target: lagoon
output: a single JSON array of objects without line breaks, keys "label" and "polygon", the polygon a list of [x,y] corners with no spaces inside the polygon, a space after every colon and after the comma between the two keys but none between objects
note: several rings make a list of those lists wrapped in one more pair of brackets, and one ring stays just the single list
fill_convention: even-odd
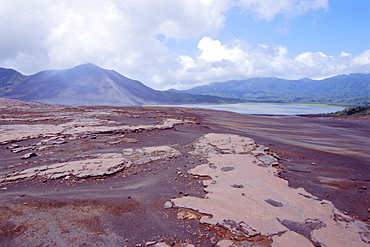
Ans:
[{"label": "lagoon", "polygon": [[244,114],[253,114],[276,115],[289,115],[312,114],[320,114],[336,112],[344,109],[344,107],[337,106],[317,105],[304,105],[282,104],[278,104],[256,103],[241,103],[237,104],[194,104],[176,105],[172,105],[178,107],[202,108],[207,109],[229,111]]}]

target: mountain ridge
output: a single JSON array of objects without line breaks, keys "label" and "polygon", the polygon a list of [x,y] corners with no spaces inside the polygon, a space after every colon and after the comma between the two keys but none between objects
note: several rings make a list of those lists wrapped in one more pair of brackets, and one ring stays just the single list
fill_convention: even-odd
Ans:
[{"label": "mountain ridge", "polygon": [[296,80],[291,80],[273,77],[256,77],[243,80],[232,80],[224,82],[217,82],[202,86],[198,86],[187,90],[177,90],[177,92],[205,95],[210,95],[222,97],[237,98],[249,102],[291,103],[310,103],[350,105],[366,104],[370,104],[370,74],[353,73],[348,75],[339,75],[319,80],[314,80],[307,78]]},{"label": "mountain ridge", "polygon": [[60,70],[47,70],[39,72],[33,75],[20,77],[18,82],[10,82],[11,76],[2,76],[10,80],[4,79],[2,84],[0,84],[0,88],[4,85],[12,84],[10,89],[6,90],[0,91],[0,97],[11,98],[21,100],[52,104],[83,105],[103,105],[124,106],[158,104],[195,103],[220,103],[224,102],[235,103],[241,101],[234,99],[223,99],[219,97],[211,96],[196,96],[184,93],[164,92],[152,89],[139,81],[130,79],[113,70],[104,69],[91,63],[79,65],[73,68]]},{"label": "mountain ridge", "polygon": [[277,103],[302,103],[325,104],[348,106],[352,106],[370,104],[370,74],[354,73],[347,75],[338,75],[320,80],[305,78],[297,80],[291,80],[273,77],[256,77],[243,80],[232,80],[224,82],[217,82],[202,86],[195,87],[187,90],[174,90],[160,91],[150,88],[139,81],[130,79],[113,70],[103,69],[96,65],[89,63],[76,66],[69,69],[41,71],[33,75],[25,76],[13,69],[0,68],[0,97],[51,104],[84,105],[109,105],[116,106],[186,104],[213,103],[239,103],[244,102]]}]

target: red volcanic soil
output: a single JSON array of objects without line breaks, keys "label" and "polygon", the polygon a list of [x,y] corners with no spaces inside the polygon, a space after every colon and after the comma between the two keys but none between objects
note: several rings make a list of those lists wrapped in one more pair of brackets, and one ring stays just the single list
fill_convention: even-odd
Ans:
[{"label": "red volcanic soil", "polygon": [[[228,112],[189,108],[157,107],[75,107],[46,105],[8,100],[1,100],[0,138],[11,131],[11,137],[3,138],[0,147],[0,176],[2,180],[0,187],[0,246],[7,246],[143,246],[163,242],[170,246],[185,246],[191,244],[198,246],[214,246],[220,240],[233,235],[228,230],[220,226],[200,224],[196,217],[179,218],[178,209],[162,207],[168,200],[185,196],[202,197],[206,196],[201,178],[189,174],[188,170],[204,163],[204,159],[189,154],[192,142],[208,133],[236,134],[254,139],[258,143],[268,147],[279,159],[279,176],[289,182],[289,186],[295,188],[302,187],[314,196],[331,201],[341,212],[368,224],[370,220],[370,161],[370,138],[369,117],[275,116],[244,115]],[[163,145],[173,147],[183,155],[176,157],[170,157],[131,167],[110,175],[79,178],[72,175],[57,179],[41,177],[6,182],[6,177],[26,169],[65,162],[90,159],[97,153],[121,153],[123,149],[136,149]],[[184,121],[166,129],[154,128],[125,129],[121,126],[147,126],[160,125],[166,118]],[[67,130],[43,133],[46,127],[72,123],[76,124]],[[272,243],[263,236],[248,239],[251,245],[268,246]],[[99,124],[112,129],[99,130],[93,129]],[[24,151],[14,152],[13,148],[26,147]],[[24,158],[24,154],[33,152],[36,156]],[[192,217],[198,213],[192,212]]]}]

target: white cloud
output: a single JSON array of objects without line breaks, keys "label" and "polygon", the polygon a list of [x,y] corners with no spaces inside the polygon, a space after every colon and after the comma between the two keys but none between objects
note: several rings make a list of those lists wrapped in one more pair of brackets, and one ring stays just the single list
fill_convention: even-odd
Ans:
[{"label": "white cloud", "polygon": [[358,56],[354,58],[352,62],[353,62],[354,65],[369,65],[370,63],[370,50],[368,50],[364,52]]},{"label": "white cloud", "polygon": [[342,51],[340,56],[343,57],[351,55],[350,54],[343,51]]},{"label": "white cloud", "polygon": [[295,58],[295,61],[308,67],[312,67],[315,66],[314,56],[316,55],[320,56],[320,54],[315,54],[310,52],[306,52],[299,55]]},{"label": "white cloud", "polygon": [[213,40],[209,37],[204,37],[199,41],[198,46],[197,46],[201,53],[200,54],[199,58],[204,60],[208,62],[215,62],[225,60],[229,60],[235,62],[235,61],[240,53],[242,52],[238,46],[238,39],[235,43],[237,44],[232,47],[227,47],[223,46],[219,40]]},{"label": "white cloud", "polygon": [[194,59],[190,57],[185,55],[181,55],[179,58],[181,64],[183,69],[186,70],[191,69],[189,68],[193,68],[195,67],[194,60]]}]

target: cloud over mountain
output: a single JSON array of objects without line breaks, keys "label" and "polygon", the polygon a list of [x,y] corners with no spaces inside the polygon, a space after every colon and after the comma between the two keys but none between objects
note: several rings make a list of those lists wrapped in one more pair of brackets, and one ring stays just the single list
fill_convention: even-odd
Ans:
[{"label": "cloud over mountain", "polygon": [[[161,0],[155,1],[133,0],[121,1],[113,0],[77,1],[44,1],[0,0],[0,36],[3,37],[0,42],[0,66],[13,68],[27,74],[46,69],[59,69],[91,62],[103,67],[114,69],[126,75],[144,82],[149,86],[159,89],[165,89],[173,87],[184,88],[202,83],[253,76],[288,76],[292,78],[330,76],[334,74],[354,72],[368,72],[370,67],[369,50],[359,54],[343,56],[327,56],[323,53],[308,51],[297,56],[290,56],[288,47],[278,44],[254,45],[236,38],[225,41],[217,36],[227,23],[231,11],[236,9],[260,21],[270,21],[279,16],[294,18],[308,12],[328,8],[328,0],[282,0],[276,1],[236,0],[232,1],[216,0]],[[180,42],[189,42],[189,47],[181,49],[173,50],[171,45]]]},{"label": "cloud over mountain", "polygon": [[306,52],[292,58],[289,55],[288,48],[278,45],[272,45],[270,46],[261,44],[257,47],[251,47],[247,43],[240,40],[235,40],[227,44],[223,44],[218,40],[211,39],[210,37],[205,37],[198,43],[199,55],[194,59],[188,56],[182,56],[180,59],[182,65],[174,76],[173,80],[180,80],[184,70],[191,76],[190,84],[206,85],[210,82],[228,80],[228,78],[239,79],[254,77],[282,77],[288,79],[296,79],[304,77],[319,79],[339,74],[348,74],[354,71],[360,73],[368,73],[370,70],[370,49],[358,55],[347,54],[344,52],[338,56],[330,56],[320,52]]}]

